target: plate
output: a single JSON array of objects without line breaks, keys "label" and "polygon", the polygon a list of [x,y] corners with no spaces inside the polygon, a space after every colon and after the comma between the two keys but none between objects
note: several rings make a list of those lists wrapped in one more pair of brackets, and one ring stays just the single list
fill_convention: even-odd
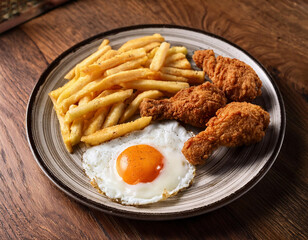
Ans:
[{"label": "plate", "polygon": [[[255,59],[246,52],[234,44],[222,38],[206,32],[185,27],[166,25],[141,25],[112,30],[90,38],[70,48],[53,61],[41,76],[30,97],[27,110],[27,133],[30,146],[37,163],[54,184],[71,197],[88,206],[110,214],[137,219],[159,220],[183,218],[205,213],[223,206],[238,198],[250,189],[263,177],[273,164],[280,150],[283,141],[285,130],[285,112],[282,98],[277,87],[264,67]],[[253,68],[263,82],[262,95],[253,102],[261,106],[270,113],[271,121],[265,137],[261,142],[247,147],[228,148],[222,147],[215,151],[206,164],[197,168],[196,175],[192,186],[165,201],[141,207],[125,206],[109,200],[94,189],[82,169],[81,160],[83,149],[79,148],[75,149],[74,154],[69,154],[65,148],[60,134],[59,125],[52,103],[48,96],[50,91],[61,86],[66,82],[64,75],[80,61],[95,51],[104,38],[108,38],[112,47],[116,49],[128,40],[150,34],[159,33],[172,45],[182,45],[187,47],[190,61],[194,50],[212,48],[216,54],[242,60]]]}]

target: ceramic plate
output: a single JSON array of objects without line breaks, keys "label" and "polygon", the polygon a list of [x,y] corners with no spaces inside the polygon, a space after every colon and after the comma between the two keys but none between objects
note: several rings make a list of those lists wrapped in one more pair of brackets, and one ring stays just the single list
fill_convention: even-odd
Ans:
[{"label": "ceramic plate", "polygon": [[[285,129],[285,113],[282,98],[275,84],[263,66],[245,51],[233,44],[215,35],[198,30],[183,27],[164,25],[143,25],[117,29],[97,35],[78,44],[61,54],[43,73],[35,87],[28,103],[27,118],[27,130],[29,143],[33,153],[40,167],[53,183],[70,196],[82,203],[106,213],[137,219],[148,219],[157,220],[183,218],[208,212],[223,206],[238,198],[254,186],[265,174],[269,169],[277,156],[283,141]],[[74,154],[69,154],[65,148],[61,138],[58,121],[48,94],[52,90],[61,86],[65,83],[64,76],[76,64],[96,50],[103,38],[108,38],[112,47],[116,49],[128,40],[158,32],[169,42],[173,45],[182,45],[188,48],[188,57],[190,61],[194,50],[211,48],[217,54],[242,60],[253,68],[263,82],[262,95],[253,102],[261,106],[270,113],[271,121],[265,137],[261,142],[247,147],[229,148],[221,147],[212,155],[207,164],[197,168],[196,176],[191,187],[170,198],[165,201],[141,207],[124,206],[109,200],[94,189],[82,169],[81,158],[84,149],[79,148],[75,149]]]}]

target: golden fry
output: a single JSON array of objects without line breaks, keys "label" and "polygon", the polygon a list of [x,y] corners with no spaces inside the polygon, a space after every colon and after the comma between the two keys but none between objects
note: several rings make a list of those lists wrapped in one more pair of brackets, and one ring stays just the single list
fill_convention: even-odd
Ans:
[{"label": "golden fry", "polygon": [[[78,106],[81,105],[87,104],[87,103],[93,99],[93,97],[89,95],[91,94],[85,96],[79,100]],[[93,114],[92,112],[90,113],[89,113],[83,116],[83,119],[88,119],[92,118]]]},{"label": "golden fry", "polygon": [[148,58],[146,62],[145,62],[143,66],[146,68],[149,68],[151,64],[153,59],[152,58]]},{"label": "golden fry", "polygon": [[164,61],[164,66],[165,66],[171,63],[179,60],[184,59],[186,58],[185,54],[184,54],[180,52],[179,53],[169,54],[166,58],[165,63]]},{"label": "golden fry", "polygon": [[68,111],[65,116],[65,121],[67,122],[71,122],[76,119],[79,118],[88,113],[96,110],[102,107],[108,106],[113,104],[117,102],[123,101],[127,98],[133,93],[133,89],[131,89],[123,91],[117,92],[101,98],[97,98],[84,105],[82,105]]},{"label": "golden fry", "polygon": [[91,145],[97,145],[115,138],[117,138],[134,131],[142,129],[150,124],[152,117],[143,117],[134,121],[109,127],[108,128],[104,128],[92,134],[87,136],[82,136],[81,141]]},{"label": "golden fry", "polygon": [[84,132],[84,135],[89,135],[97,131],[102,128],[103,124],[108,113],[110,108],[110,106],[106,106],[101,108],[96,111],[94,116],[90,121],[87,127]]},{"label": "golden fry", "polygon": [[[72,146],[70,140],[70,123],[66,123],[64,120],[64,116],[57,111],[58,110],[54,107],[59,123],[60,127],[61,134],[63,141],[64,144],[68,152],[71,153],[73,152]],[[52,96],[51,96],[50,96],[52,101],[55,107],[56,101]]]},{"label": "golden fry", "polygon": [[156,47],[152,49],[151,52],[150,51],[147,55],[149,59],[152,59],[155,55],[159,47]]},{"label": "golden fry", "polygon": [[75,103],[84,96],[92,92],[100,92],[106,89],[108,89],[115,85],[119,85],[121,82],[130,81],[142,78],[146,78],[152,76],[153,76],[153,72],[148,69],[142,68],[141,69],[137,69],[125,71],[120,72],[112,75],[105,78],[101,79],[91,82],[82,89],[76,93],[72,94],[69,98],[65,99],[59,106],[60,110],[64,113],[67,111],[70,105]]},{"label": "golden fry", "polygon": [[93,80],[92,76],[88,75],[87,76],[81,77],[75,81],[74,79],[74,82],[70,87],[65,89],[60,95],[57,100],[57,104],[61,103],[64,100],[69,97],[76,92],[77,92],[85,86],[90,82]]},{"label": "golden fry", "polygon": [[169,49],[170,48],[170,44],[166,42],[163,42],[160,46],[156,52],[156,53],[151,63],[150,68],[151,70],[155,71],[159,71],[159,70],[163,65]]},{"label": "golden fry", "polygon": [[70,131],[70,141],[72,146],[73,146],[79,143],[82,136],[83,123],[84,123],[82,118],[81,118],[74,120],[71,126]]},{"label": "golden fry", "polygon": [[118,122],[124,111],[125,105],[123,102],[119,102],[119,103],[114,104],[111,108],[107,116],[103,125],[103,129],[104,128],[116,125]]},{"label": "golden fry", "polygon": [[111,49],[107,52],[96,61],[96,63],[100,63],[117,55],[118,53],[118,51]]},{"label": "golden fry", "polygon": [[[88,113],[86,117],[86,114],[83,118],[79,118],[73,121],[73,122],[70,129],[70,141],[72,146],[73,146],[79,143],[83,133],[84,121],[85,118],[89,118],[91,117],[91,113]],[[88,95],[79,100],[78,107],[79,105],[80,106],[87,104],[91,99],[90,95]],[[74,105],[70,105],[73,107],[74,106],[74,108],[78,106],[76,106]]]},{"label": "golden fry", "polygon": [[189,82],[189,80],[187,78],[179,76],[168,74],[160,72],[156,72],[158,73],[154,76],[156,76],[158,80],[169,81],[184,82]]},{"label": "golden fry", "polygon": [[140,48],[141,49],[137,49],[118,54],[111,58],[101,62],[100,64],[93,64],[84,69],[83,68],[84,73],[97,72],[101,74],[106,70],[112,68],[121,64],[127,61],[146,56],[146,53],[144,49]]},{"label": "golden fry", "polygon": [[108,45],[109,44],[109,40],[108,39],[104,39],[100,45],[98,49],[104,48],[103,47]]},{"label": "golden fry", "polygon": [[64,78],[68,80],[72,80],[74,78],[75,74],[75,67],[71,69],[64,77]]},{"label": "golden fry", "polygon": [[189,86],[189,84],[184,82],[171,82],[167,81],[151,80],[134,80],[136,81],[126,82],[121,84],[122,87],[128,88],[142,90],[157,90],[164,91],[172,93],[175,93],[184,88],[188,88]]},{"label": "golden fry", "polygon": [[[87,124],[84,131],[84,135],[88,135],[93,133],[101,128],[108,113],[110,109],[110,106],[106,106],[99,109],[95,112],[94,117],[92,114],[92,117]],[[105,90],[99,94],[96,98],[101,98],[111,94],[120,91],[118,90]],[[92,111],[91,113],[93,113]]]},{"label": "golden fry", "polygon": [[188,78],[190,83],[193,83],[200,84],[204,82],[205,73],[202,71],[189,70],[185,69],[181,69],[169,67],[162,67],[160,71],[163,73]]},{"label": "golden fry", "polygon": [[186,47],[182,46],[175,46],[171,48],[170,48],[168,52],[168,56],[172,54],[180,53],[184,53],[182,54],[187,55],[188,52]]},{"label": "golden fry", "polygon": [[109,76],[122,71],[130,70],[135,69],[139,67],[144,64],[148,59],[148,57],[146,56],[142,58],[133,59],[135,60],[128,61],[122,64],[117,66],[117,67],[112,68],[106,71],[106,76]]},{"label": "golden fry", "polygon": [[183,69],[191,69],[191,65],[187,59],[185,58],[183,59],[181,59],[177,61],[172,62],[168,64],[166,64],[163,66],[170,67],[171,67]]},{"label": "golden fry", "polygon": [[[75,66],[65,77],[67,79],[73,79],[71,78],[72,76],[75,78],[79,78],[80,74],[80,69],[81,69],[85,67],[94,63],[95,62],[103,55],[109,50],[112,48],[109,46],[104,46],[89,56],[80,63]],[[74,70],[74,75],[73,73]]]},{"label": "golden fry", "polygon": [[153,42],[163,42],[164,40],[164,38],[159,34],[154,34],[151,36],[147,36],[135,39],[130,40],[125,43],[120,47],[118,51],[120,52],[124,52],[133,49],[141,48]]},{"label": "golden fry", "polygon": [[77,79],[73,80],[72,80],[68,82],[64,85],[63,86],[56,89],[50,92],[49,95],[51,97],[55,99],[53,100],[57,100],[60,94],[66,89],[71,87],[74,83],[75,81],[76,83]]},{"label": "golden fry", "polygon": [[164,94],[157,90],[151,90],[140,93],[132,102],[131,102],[125,111],[120,120],[119,123],[122,123],[126,121],[131,117],[132,117],[137,110],[140,104],[144,98],[148,98],[155,99],[162,97],[163,95]]},{"label": "golden fry", "polygon": [[155,48],[160,46],[161,42],[154,42],[150,43],[142,47],[143,48],[144,48],[147,53],[151,51]]}]

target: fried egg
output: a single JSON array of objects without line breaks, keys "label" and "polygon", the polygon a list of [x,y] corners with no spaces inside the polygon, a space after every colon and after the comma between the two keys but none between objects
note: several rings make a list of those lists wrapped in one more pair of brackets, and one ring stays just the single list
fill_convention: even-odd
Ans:
[{"label": "fried egg", "polygon": [[195,167],[190,164],[185,158],[181,151],[185,141],[193,135],[175,121],[168,121],[166,122],[154,123],[144,129],[88,149],[83,155],[83,167],[87,175],[91,180],[93,186],[110,198],[125,205],[140,205],[152,203],[167,199],[169,197],[176,194],[180,190],[189,187],[195,175]]}]

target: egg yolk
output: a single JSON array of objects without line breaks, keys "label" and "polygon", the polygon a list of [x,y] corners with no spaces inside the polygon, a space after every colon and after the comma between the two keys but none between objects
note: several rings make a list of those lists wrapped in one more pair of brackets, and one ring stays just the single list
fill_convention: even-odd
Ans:
[{"label": "egg yolk", "polygon": [[138,183],[143,183],[152,182],[158,175],[160,171],[163,167],[163,160],[164,158],[162,154],[157,150],[155,148],[148,145],[134,145],[126,149],[118,156],[116,164],[117,171],[124,181],[130,185],[134,185]]}]

